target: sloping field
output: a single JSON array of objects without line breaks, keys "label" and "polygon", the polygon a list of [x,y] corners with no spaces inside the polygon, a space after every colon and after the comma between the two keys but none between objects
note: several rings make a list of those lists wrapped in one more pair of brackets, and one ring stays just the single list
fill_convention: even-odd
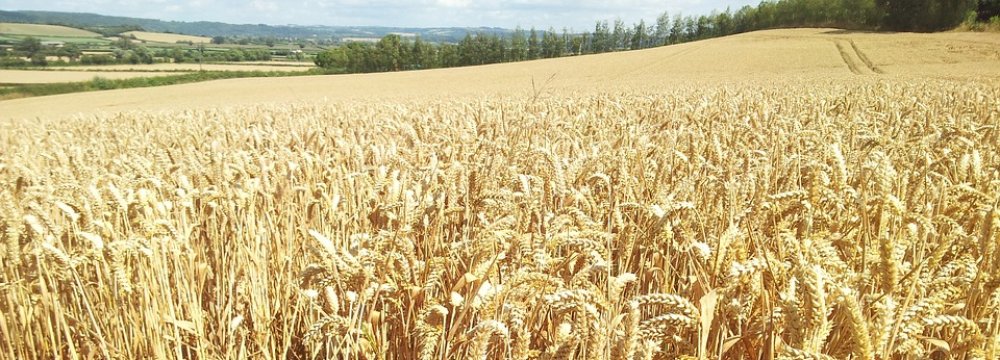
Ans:
[{"label": "sloping field", "polygon": [[0,70],[0,84],[36,84],[89,81],[96,77],[101,77],[107,79],[121,79],[177,75],[179,73],[173,72],[112,72],[90,71],[59,71],[37,70]]},{"label": "sloping field", "polygon": [[129,31],[121,34],[126,36],[133,35],[137,40],[141,40],[150,42],[171,43],[171,44],[179,42],[208,43],[212,40],[208,37],[194,36],[177,34],[137,31]]},{"label": "sloping field", "polygon": [[405,73],[223,81],[158,88],[0,101],[0,347],[0,358],[311,359],[1000,359],[1000,61],[996,36],[976,34],[858,34],[829,30],[778,30],[651,50],[501,65]]},{"label": "sloping field", "polygon": [[100,37],[101,35],[96,33],[80,29],[62,26],[52,25],[30,24],[8,23],[0,23],[0,34],[40,36],[71,37]]},{"label": "sloping field", "polygon": [[[3,117],[65,116],[80,112],[86,113],[134,109],[157,110],[202,108],[276,102],[304,102],[337,99],[412,99],[467,95],[531,96],[534,91],[550,95],[609,93],[624,91],[656,91],[695,81],[709,84],[798,79],[839,81],[865,79],[997,79],[1000,75],[1000,38],[992,34],[966,33],[919,34],[877,34],[851,33],[830,29],[797,29],[766,31],[648,50],[476,67],[396,73],[303,77],[292,79],[239,79],[176,86],[66,95],[55,98],[30,98],[5,102]],[[872,63],[871,70],[862,57]]]},{"label": "sloping field", "polygon": [[89,66],[75,66],[74,69],[89,71],[197,71],[201,70],[212,71],[285,71],[290,72],[307,71],[315,66],[303,65],[285,65],[281,63],[273,63],[269,64],[265,62],[241,63],[209,64],[181,63],[135,64],[137,65],[128,64]]}]

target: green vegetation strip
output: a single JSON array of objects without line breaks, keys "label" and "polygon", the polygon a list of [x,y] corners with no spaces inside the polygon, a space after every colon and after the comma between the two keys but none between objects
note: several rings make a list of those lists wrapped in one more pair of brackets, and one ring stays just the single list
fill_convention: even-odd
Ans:
[{"label": "green vegetation strip", "polygon": [[226,79],[262,77],[286,77],[330,74],[329,72],[319,69],[310,69],[309,71],[297,72],[267,71],[205,71],[172,76],[132,78],[128,79],[108,79],[97,77],[90,81],[46,84],[27,84],[14,86],[6,88],[0,88],[0,100],[81,92],[104,90],[135,88],[163,86]]}]

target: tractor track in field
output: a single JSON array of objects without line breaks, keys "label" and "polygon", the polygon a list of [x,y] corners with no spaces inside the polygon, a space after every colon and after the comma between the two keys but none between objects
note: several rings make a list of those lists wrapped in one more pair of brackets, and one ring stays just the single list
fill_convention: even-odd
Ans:
[{"label": "tractor track in field", "polygon": [[837,39],[833,40],[842,60],[851,72],[856,75],[877,74],[883,74],[886,72],[878,67],[857,45],[853,40]]}]

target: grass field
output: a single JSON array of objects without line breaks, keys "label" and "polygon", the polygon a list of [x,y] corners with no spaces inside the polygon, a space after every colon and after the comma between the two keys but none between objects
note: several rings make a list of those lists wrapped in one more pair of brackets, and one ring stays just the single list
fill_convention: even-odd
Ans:
[{"label": "grass field", "polygon": [[134,36],[137,40],[141,40],[151,42],[166,43],[173,44],[179,42],[208,43],[211,41],[211,38],[205,37],[195,36],[176,34],[138,31],[126,32],[121,34],[125,36]]},{"label": "grass field", "polygon": [[9,23],[0,23],[0,34],[27,35],[39,37],[100,37],[101,35],[96,33],[80,29],[62,26],[52,25],[31,24]]},{"label": "grass field", "polygon": [[771,359],[1000,358],[1000,193],[1000,61],[994,53],[1000,39],[990,34],[859,34],[826,29],[765,31],[650,50],[486,66],[399,73],[217,81],[166,87],[72,94],[0,102],[0,225],[0,334],[0,353],[4,358],[505,359]]}]

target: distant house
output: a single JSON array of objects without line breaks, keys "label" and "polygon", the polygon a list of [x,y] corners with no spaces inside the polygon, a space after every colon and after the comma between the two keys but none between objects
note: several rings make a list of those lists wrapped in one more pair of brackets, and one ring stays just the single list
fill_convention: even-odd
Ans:
[{"label": "distant house", "polygon": [[64,47],[65,43],[66,42],[60,41],[42,41],[41,44],[42,46],[60,48]]}]

